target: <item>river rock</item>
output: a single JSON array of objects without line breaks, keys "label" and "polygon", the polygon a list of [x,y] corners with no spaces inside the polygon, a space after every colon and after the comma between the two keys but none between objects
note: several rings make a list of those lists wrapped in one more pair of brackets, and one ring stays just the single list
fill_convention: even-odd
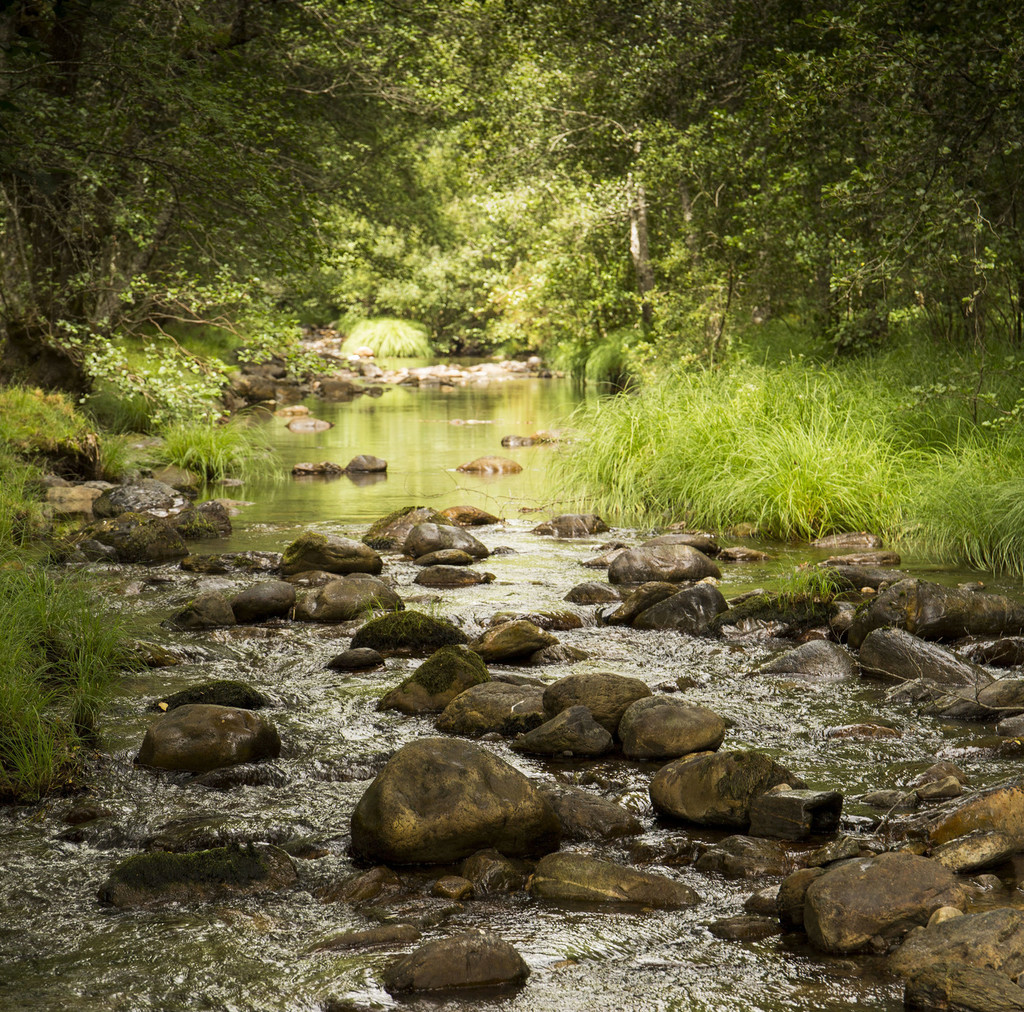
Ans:
[{"label": "river rock", "polygon": [[148,729],[139,752],[135,759],[136,764],[166,770],[182,770],[201,773],[223,766],[279,757],[281,748],[280,736],[271,723],[249,710],[210,704],[189,704],[176,708],[156,720]]},{"label": "river rock", "polygon": [[488,629],[478,638],[472,642],[471,647],[487,662],[506,662],[527,657],[544,648],[558,643],[557,637],[540,629],[533,623],[527,620],[516,620]]},{"label": "river rock", "polygon": [[742,546],[731,546],[720,549],[716,556],[719,561],[732,562],[761,562],[772,558],[767,552]]},{"label": "river rock", "polygon": [[718,543],[713,535],[696,532],[671,532],[644,541],[641,547],[654,547],[666,545],[685,545],[696,549],[707,556],[715,556],[719,554],[720,550]]},{"label": "river rock", "polygon": [[688,886],[666,876],[643,872],[621,865],[577,853],[560,852],[547,855],[541,859],[530,880],[529,891],[537,898],[565,902],[632,904],[661,909],[675,909],[689,907],[701,901],[699,895]]},{"label": "river rock", "polygon": [[841,645],[825,640],[812,640],[769,660],[757,669],[757,674],[775,674],[790,677],[812,678],[818,680],[837,680],[855,677],[858,672],[858,664]]},{"label": "river rock", "polygon": [[1024,633],[1024,605],[1005,597],[959,588],[952,588],[921,580],[905,579],[887,588],[857,613],[849,634],[849,642],[855,649],[860,647],[868,633],[875,629],[889,626],[903,629],[924,639],[949,640],[971,635],[982,636],[996,636]]},{"label": "river rock", "polygon": [[670,696],[650,696],[633,701],[624,712],[617,729],[625,756],[637,759],[672,759],[695,752],[712,751],[719,748],[724,738],[726,727],[725,721],[710,709]]},{"label": "river rock", "polygon": [[829,623],[833,605],[810,595],[797,595],[754,592],[732,601],[728,610],[716,616],[709,622],[706,632],[713,635],[737,636],[748,638],[752,635],[775,638],[796,637],[824,627]]},{"label": "river rock", "polygon": [[447,508],[440,513],[444,523],[464,527],[490,525],[500,523],[500,518],[486,511],[474,506],[462,505]]},{"label": "river rock", "polygon": [[582,706],[587,708],[597,723],[614,736],[625,711],[634,701],[651,695],[651,689],[639,679],[604,671],[596,671],[568,675],[549,685],[544,691],[544,707],[549,716],[554,716],[571,707]]},{"label": "river rock", "polygon": [[652,779],[649,790],[654,809],[660,813],[702,825],[747,828],[750,821],[750,805],[755,798],[781,783],[802,788],[803,782],[791,772],[762,753],[751,751],[731,751],[678,759],[664,766]]},{"label": "river rock", "polygon": [[617,541],[613,541],[601,547],[601,555],[581,561],[580,564],[588,568],[601,569],[607,569],[615,558],[627,551],[629,547],[625,542]]},{"label": "river rock", "polygon": [[86,529],[87,538],[113,549],[117,562],[136,563],[169,562],[188,555],[188,550],[182,538],[166,520],[141,513],[128,512],[92,525]]},{"label": "river rock", "polygon": [[561,539],[581,538],[609,531],[609,527],[600,517],[594,514],[563,514],[554,517],[532,529],[533,534],[549,536]]},{"label": "river rock", "polygon": [[234,680],[215,680],[186,688],[155,701],[149,708],[167,712],[189,704],[212,704],[220,706],[251,710],[260,709],[269,705],[268,700],[257,690],[245,683]]},{"label": "river rock", "polygon": [[209,592],[195,596],[181,611],[173,615],[167,622],[169,628],[180,631],[198,631],[236,625],[236,619],[231,605],[223,595],[217,592]]},{"label": "river rock", "polygon": [[425,567],[438,565],[449,566],[470,566],[476,561],[474,557],[461,549],[442,549],[421,556],[414,560],[417,566]]},{"label": "river rock", "polygon": [[220,500],[210,500],[187,507],[169,518],[169,522],[184,539],[194,540],[229,537],[232,532],[232,525],[227,508]]},{"label": "river rock", "polygon": [[98,898],[101,904],[124,908],[152,908],[172,904],[224,901],[276,891],[297,884],[297,874],[289,856],[277,847],[263,845],[227,847],[186,853],[155,851],[136,855],[117,865],[99,891]]},{"label": "river rock", "polygon": [[780,790],[776,789],[754,798],[750,805],[750,834],[789,840],[800,840],[816,835],[829,835],[835,833],[839,824],[843,800],[842,794],[837,791],[821,791],[793,789]]},{"label": "river rock", "polygon": [[906,579],[908,575],[905,571],[866,566],[832,563],[826,567],[838,587],[848,590],[860,591],[867,589],[874,591]]},{"label": "river rock", "polygon": [[612,749],[613,741],[611,733],[595,721],[586,707],[572,705],[538,727],[517,737],[512,744],[512,748],[518,751],[545,755],[596,756],[604,754]]},{"label": "river rock", "polygon": [[1024,664],[1024,636],[1000,637],[995,640],[979,641],[967,644],[960,648],[960,654],[973,663],[1003,668],[1016,667]]},{"label": "river rock", "polygon": [[636,815],[615,802],[578,788],[546,786],[540,788],[554,809],[560,821],[564,838],[571,840],[605,840],[640,835],[643,831],[643,825]]},{"label": "river rock", "polygon": [[441,712],[460,694],[471,687],[489,681],[490,676],[485,664],[478,655],[463,645],[442,647],[434,653],[408,678],[381,698],[378,709],[392,709],[408,715]]},{"label": "river rock", "polygon": [[882,541],[878,536],[866,531],[859,532],[843,532],[821,537],[811,542],[811,546],[816,548],[839,549],[853,548],[858,549],[878,549],[882,547]]},{"label": "river rock", "polygon": [[864,677],[906,682],[922,678],[939,684],[952,686],[984,684],[992,679],[981,667],[961,659],[939,644],[927,642],[901,628],[879,628],[871,631],[863,639],[860,650],[860,665]]},{"label": "river rock", "polygon": [[992,722],[1024,713],[1024,679],[999,679],[986,684],[953,689],[936,701],[935,707],[942,716],[955,719],[986,722]]},{"label": "river rock", "polygon": [[454,862],[481,849],[493,847],[509,857],[542,854],[558,846],[560,827],[552,807],[524,775],[485,749],[467,742],[437,738],[422,738],[404,746],[395,753],[358,802],[352,815],[352,850],[358,859],[399,864],[429,864]]},{"label": "river rock", "polygon": [[759,839],[743,835],[733,835],[725,838],[707,849],[698,859],[694,866],[700,871],[717,873],[729,878],[751,878],[767,875],[778,876],[787,875],[793,870],[794,860],[782,843],[775,840]]},{"label": "river rock", "polygon": [[341,465],[332,461],[325,460],[318,462],[297,462],[291,469],[291,474],[296,477],[335,477],[341,475],[344,470]]},{"label": "river rock", "polygon": [[476,559],[485,558],[491,553],[480,541],[462,527],[432,523],[421,523],[411,529],[402,546],[402,552],[414,559],[441,550],[457,549]]},{"label": "river rock", "polygon": [[50,487],[46,490],[45,501],[52,510],[54,515],[60,517],[81,517],[91,520],[95,515],[93,511],[93,503],[103,493],[100,489],[78,486],[68,486],[66,487]]},{"label": "river rock", "polygon": [[947,961],[928,965],[906,975],[904,993],[904,1007],[908,1009],[965,1012],[1024,1012],[1024,989],[1015,981],[998,971],[954,961]]},{"label": "river rock", "polygon": [[495,579],[495,574],[487,572],[483,572],[460,565],[431,565],[420,571],[415,578],[414,583],[421,586],[444,589],[453,589],[492,583]]},{"label": "river rock", "polygon": [[679,592],[678,584],[661,581],[650,581],[636,588],[624,598],[619,606],[603,615],[603,621],[610,625],[631,625],[636,617]]},{"label": "river rock", "polygon": [[207,575],[218,575],[232,573],[243,573],[250,574],[279,572],[282,564],[282,554],[274,552],[244,552],[202,555],[190,555],[181,561],[180,568],[185,571]]},{"label": "river rock", "polygon": [[241,592],[231,599],[230,603],[236,622],[243,623],[260,622],[271,618],[287,616],[296,601],[296,594],[294,586],[284,581],[274,580],[260,583]]},{"label": "river rock", "polygon": [[997,734],[1004,737],[1017,738],[1024,737],[1024,715],[1018,715],[1000,720],[995,729]]},{"label": "river rock", "polygon": [[1012,782],[987,790],[968,795],[930,820],[926,827],[927,838],[933,847],[980,831],[1001,833],[1012,838],[1024,840],[1024,778],[1017,778]]},{"label": "river rock", "polygon": [[357,672],[373,670],[384,666],[386,660],[378,651],[367,648],[350,649],[337,655],[328,662],[326,666],[330,670]]},{"label": "river rock", "polygon": [[348,473],[372,473],[376,474],[386,472],[388,467],[387,461],[381,458],[367,454],[360,454],[351,459],[344,469]]},{"label": "river rock", "polygon": [[417,941],[421,938],[421,933],[414,925],[405,923],[380,924],[364,930],[349,930],[332,935],[312,945],[307,951],[333,951],[358,948],[362,949],[385,945],[394,947]]},{"label": "river rock", "polygon": [[428,942],[389,965],[381,975],[385,990],[392,994],[439,991],[469,987],[476,988],[522,985],[530,974],[529,966],[511,945],[489,931],[473,930],[451,937]]},{"label": "river rock", "polygon": [[508,736],[529,731],[543,723],[548,719],[543,707],[543,688],[539,686],[510,684],[502,682],[492,681],[473,686],[452,699],[438,718],[435,726],[442,733],[476,737],[491,733]]},{"label": "river rock", "polygon": [[412,610],[391,613],[369,621],[358,630],[350,644],[351,649],[366,648],[375,649],[385,656],[402,653],[420,654],[433,651],[443,646],[467,643],[467,636],[452,623]]},{"label": "river rock", "polygon": [[900,937],[916,924],[924,925],[937,908],[948,906],[964,909],[964,894],[953,873],[935,861],[909,853],[895,852],[862,859],[853,859],[830,868],[807,888],[803,924],[813,945],[824,952],[841,953],[862,951],[878,936],[888,943]]},{"label": "river rock", "polygon": [[612,561],[608,569],[608,581],[613,584],[641,584],[653,581],[679,582],[684,581],[697,581],[708,577],[721,578],[721,573],[715,563],[697,549],[681,544],[671,545],[642,546],[625,551]]},{"label": "river rock", "polygon": [[378,575],[384,567],[381,558],[373,549],[366,545],[348,538],[312,531],[301,535],[286,548],[283,554],[282,570],[285,575],[292,575],[311,570],[319,570],[339,574],[364,573]]},{"label": "river rock", "polygon": [[854,566],[876,568],[900,567],[901,563],[901,558],[899,554],[891,551],[881,550],[869,550],[861,552],[830,557],[817,564],[821,566]]},{"label": "river rock", "polygon": [[519,463],[510,459],[496,456],[485,456],[473,460],[467,463],[458,466],[456,470],[462,472],[495,475],[515,474],[520,473],[523,469]]},{"label": "river rock", "polygon": [[445,522],[443,517],[431,508],[424,507],[406,506],[379,519],[372,524],[362,539],[365,544],[378,551],[400,550],[413,527],[421,523],[430,523],[441,524]]},{"label": "river rock", "polygon": [[809,867],[796,870],[786,877],[779,886],[776,902],[776,910],[782,927],[788,931],[804,929],[804,913],[807,891],[811,884],[825,874],[826,869],[822,867]]},{"label": "river rock", "polygon": [[494,849],[485,849],[477,852],[465,859],[460,866],[460,874],[473,884],[474,892],[477,896],[513,893],[521,890],[525,884],[525,873],[512,861]]},{"label": "river rock", "polygon": [[1001,863],[1014,854],[1024,850],[1024,840],[999,831],[979,830],[935,847],[930,854],[933,859],[958,874],[974,872]]},{"label": "river rock", "polygon": [[1001,908],[980,913],[972,913],[913,931],[889,958],[889,968],[895,974],[906,977],[929,965],[954,961],[995,970],[1014,978],[1024,972],[1024,911],[1010,908]]},{"label": "river rock", "polygon": [[618,590],[605,583],[595,582],[585,582],[575,586],[563,597],[566,602],[582,605],[594,605],[621,601],[621,596]]},{"label": "river rock", "polygon": [[509,448],[521,448],[535,445],[532,437],[513,434],[502,437],[501,443],[502,447]]},{"label": "river rock", "polygon": [[777,921],[769,917],[749,915],[739,915],[731,917],[717,919],[707,927],[711,934],[724,940],[749,942],[762,940],[782,933],[782,929]]},{"label": "river rock", "polygon": [[133,513],[166,516],[170,511],[180,509],[186,504],[188,498],[168,484],[154,479],[140,478],[130,483],[119,485],[102,492],[93,502],[92,509],[95,516],[102,518],[113,518],[125,513]]},{"label": "river rock", "polygon": [[294,618],[298,621],[325,623],[340,623],[362,618],[375,611],[399,612],[404,610],[404,602],[394,590],[375,577],[359,574],[353,574],[343,578],[335,578],[316,589],[307,593],[295,607]]},{"label": "river rock", "polygon": [[650,630],[672,630],[691,635],[698,635],[706,629],[712,619],[727,610],[728,605],[717,587],[706,583],[699,583],[664,599],[637,615],[632,624],[634,628]]}]

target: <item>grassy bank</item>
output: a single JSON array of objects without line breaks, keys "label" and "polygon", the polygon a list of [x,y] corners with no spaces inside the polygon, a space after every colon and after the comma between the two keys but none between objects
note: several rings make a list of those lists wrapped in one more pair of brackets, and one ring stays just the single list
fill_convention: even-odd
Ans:
[{"label": "grassy bank", "polygon": [[1024,477],[1024,433],[1013,412],[1021,393],[1021,369],[1013,355],[957,356],[948,349],[895,350],[851,363],[814,364],[803,360],[763,366],[739,361],[717,371],[682,371],[648,380],[637,394],[607,398],[583,408],[575,419],[581,438],[561,460],[562,477],[577,498],[622,523],[683,521],[720,531],[747,521],[772,538],[809,538],[844,530],[873,530],[893,544],[920,550],[943,562],[1024,573]]}]

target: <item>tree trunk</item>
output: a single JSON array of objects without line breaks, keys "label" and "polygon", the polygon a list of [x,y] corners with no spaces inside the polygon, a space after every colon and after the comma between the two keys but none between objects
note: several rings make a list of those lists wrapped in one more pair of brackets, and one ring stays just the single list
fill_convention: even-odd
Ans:
[{"label": "tree trunk", "polygon": [[630,232],[630,250],[636,278],[637,289],[640,296],[642,318],[645,326],[650,327],[653,320],[653,309],[649,297],[654,287],[654,276],[649,254],[646,195],[643,186],[636,183],[631,173],[628,178]]}]

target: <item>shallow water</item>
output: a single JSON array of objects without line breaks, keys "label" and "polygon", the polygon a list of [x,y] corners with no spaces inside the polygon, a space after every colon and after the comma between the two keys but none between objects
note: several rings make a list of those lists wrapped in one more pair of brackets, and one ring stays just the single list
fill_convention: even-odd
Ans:
[{"label": "shallow water", "polygon": [[[356,870],[347,856],[349,817],[384,753],[433,730],[430,720],[376,712],[376,700],[419,662],[392,658],[383,672],[352,676],[325,670],[325,661],[347,647],[350,628],[282,624],[189,635],[164,633],[156,624],[199,590],[248,586],[252,579],[192,576],[174,567],[97,567],[112,602],[142,616],[144,634],[188,650],[189,663],[132,677],[105,717],[89,793],[0,813],[4,845],[0,865],[0,1010],[45,1010],[319,1010],[332,995],[364,1007],[398,1007],[378,984],[380,968],[410,946],[339,953],[306,951],[329,933],[372,924],[369,913],[315,899],[313,891]],[[193,546],[198,553],[247,548],[281,549],[303,528],[358,536],[370,520],[404,504],[478,505],[505,518],[504,524],[473,530],[487,545],[515,550],[482,562],[496,582],[469,590],[427,591],[411,584],[417,568],[391,554],[384,561],[404,598],[451,618],[472,635],[497,611],[570,610],[584,618],[584,627],[556,635],[592,655],[571,670],[601,667],[642,678],[654,688],[688,674],[697,684],[684,694],[731,718],[725,745],[769,751],[815,787],[840,787],[847,795],[899,785],[940,757],[954,759],[979,787],[1016,772],[978,747],[987,732],[980,725],[946,723],[882,703],[882,689],[856,680],[810,684],[748,674],[779,643],[734,644],[594,625],[592,609],[563,603],[571,585],[604,576],[579,564],[614,536],[638,542],[646,532],[623,530],[574,542],[532,536],[530,527],[559,509],[545,472],[553,449],[501,450],[501,436],[555,426],[576,401],[568,383],[519,380],[483,388],[392,390],[379,399],[310,407],[336,427],[316,436],[293,436],[278,420],[268,424],[286,464],[374,453],[389,460],[388,480],[360,487],[348,481],[279,481],[231,491],[256,503],[237,516],[232,540]],[[693,910],[666,912],[563,907],[518,897],[465,902],[458,910],[427,895],[436,870],[401,871],[410,896],[391,906],[445,919],[424,931],[424,940],[477,926],[491,928],[517,947],[531,967],[531,978],[519,992],[400,1003],[409,1009],[554,1010],[784,1010],[900,1010],[903,991],[872,958],[830,960],[781,938],[746,944],[718,940],[706,928],[716,918],[741,913],[744,898],[775,879],[731,880],[698,872],[690,865],[698,849],[724,835],[662,823],[652,813],[646,788],[656,765],[614,759],[568,763],[525,758],[500,741],[485,746],[537,779],[575,784],[626,804],[641,816],[646,832],[639,839],[572,846],[678,877],[702,894]],[[188,784],[188,777],[138,769],[130,762],[153,715],[146,704],[179,688],[215,677],[246,680],[278,702],[268,714],[282,733],[284,786],[210,790]],[[232,840],[309,841],[322,856],[296,861],[301,887],[272,897],[149,913],[101,909],[95,894],[111,868],[157,838],[166,846],[211,846]],[[724,595],[771,582],[814,554],[797,546],[773,546],[770,563],[724,565]],[[493,452],[523,462],[522,475],[478,479],[449,470],[468,459]],[[826,739],[826,727],[877,720],[900,729],[896,739]],[[108,813],[82,826],[69,826],[67,812],[87,802]],[[868,813],[849,805],[843,828],[864,828]],[[551,682],[571,669],[557,665],[527,672]],[[451,418],[491,420],[491,424],[450,425]],[[1016,902],[1022,894],[1006,891],[997,902]]]}]

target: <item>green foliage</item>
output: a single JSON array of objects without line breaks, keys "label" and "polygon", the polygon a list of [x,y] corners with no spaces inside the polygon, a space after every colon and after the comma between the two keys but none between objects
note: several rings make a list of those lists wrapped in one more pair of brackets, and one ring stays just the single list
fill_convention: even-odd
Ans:
[{"label": "green foliage", "polygon": [[387,318],[376,318],[358,321],[351,327],[343,345],[343,350],[351,352],[362,346],[369,347],[377,358],[412,358],[429,357],[432,351],[429,337],[424,326],[404,320]]},{"label": "green foliage", "polygon": [[201,421],[176,423],[162,430],[163,443],[155,452],[164,463],[172,464],[193,472],[206,480],[217,480],[227,477],[247,479],[276,474],[277,460],[270,451],[264,430],[236,419],[223,424]]},{"label": "green foliage", "polygon": [[31,801],[73,782],[80,768],[83,748],[94,736],[99,708],[115,686],[120,672],[131,664],[126,624],[114,614],[97,621],[97,609],[91,587],[74,577],[55,578],[39,567],[25,567],[9,558],[0,563],[0,634],[5,646],[0,662],[0,801]]}]

